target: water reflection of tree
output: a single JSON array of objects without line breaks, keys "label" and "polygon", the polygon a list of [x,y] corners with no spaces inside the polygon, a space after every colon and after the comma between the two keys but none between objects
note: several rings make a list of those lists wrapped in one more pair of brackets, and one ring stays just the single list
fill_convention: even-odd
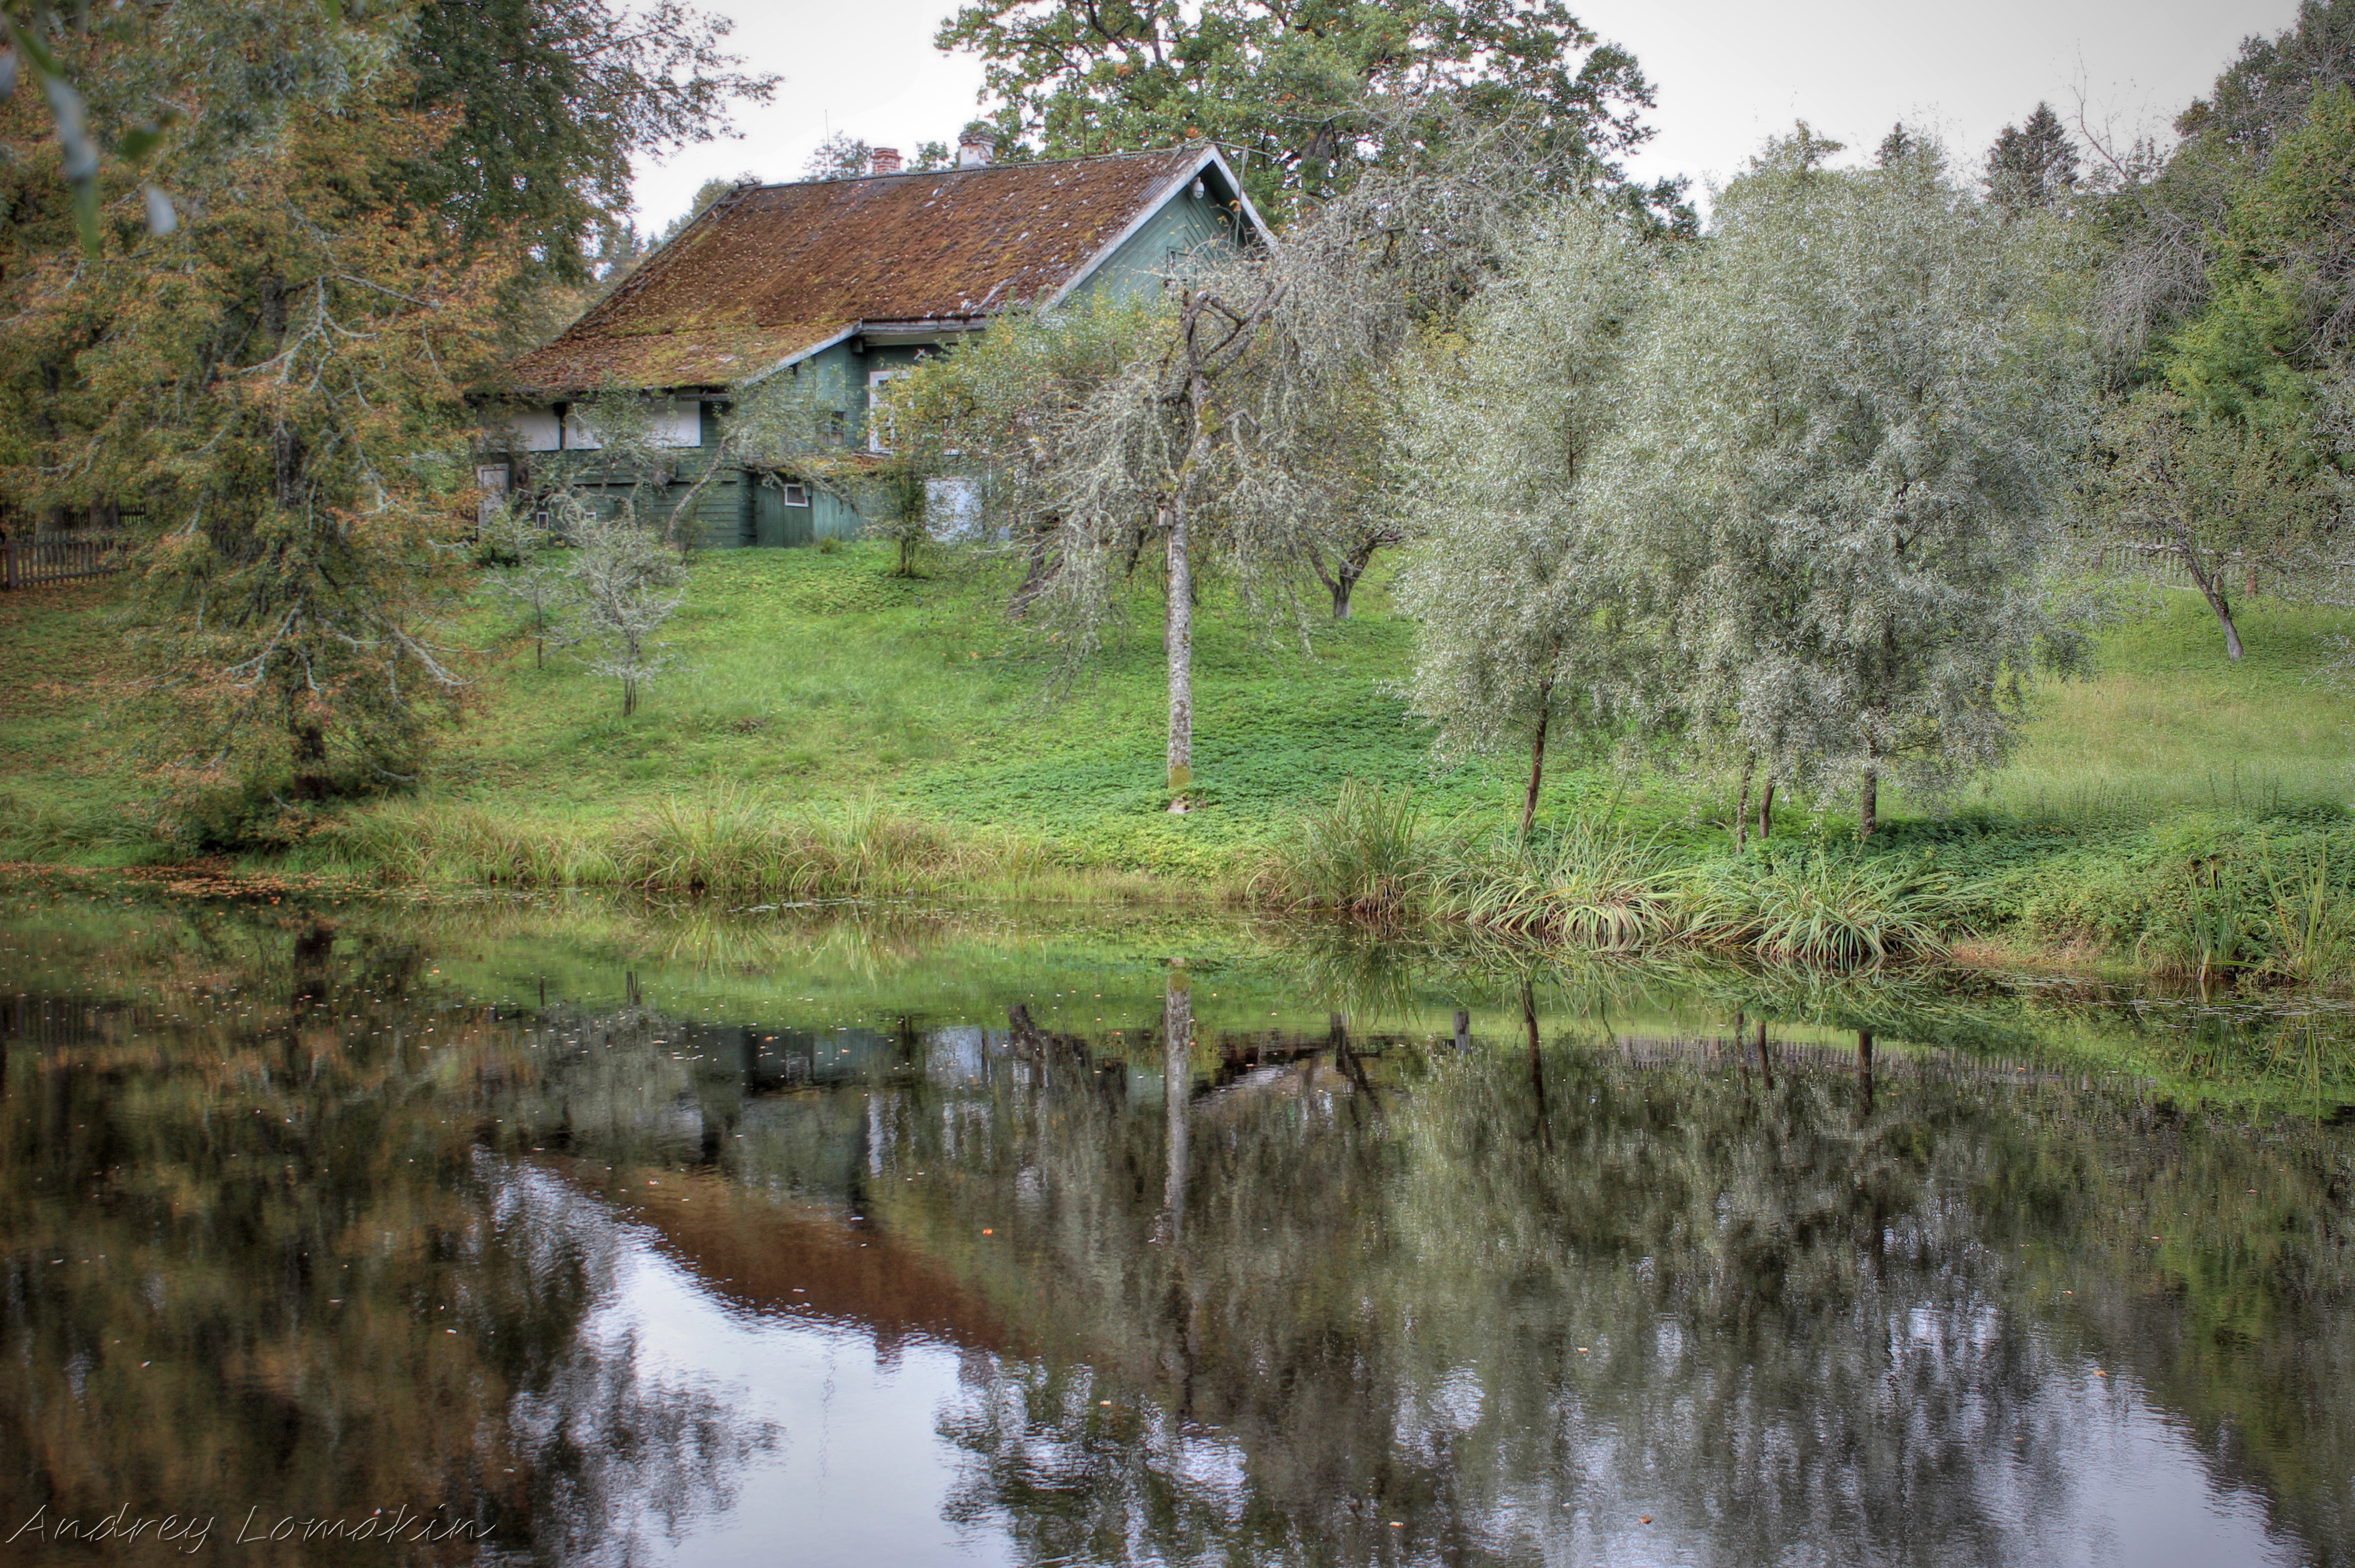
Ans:
[{"label": "water reflection of tree", "polygon": [[[2224,1201],[2254,1183],[2282,1206],[2281,1147],[2220,1124],[2199,1130],[2205,1178],[2169,1177],[2182,1155],[2130,1090],[1990,1090],[1984,1077],[1885,1071],[1869,1104],[1855,1075],[1785,1070],[1772,1087],[1740,1057],[1635,1073],[1605,1053],[1571,1049],[1540,1056],[1544,1112],[1527,1053],[1476,1053],[1406,1074],[1386,1118],[1337,1115],[1348,1080],[1304,1095],[1190,1103],[1183,1235],[1165,1243],[1167,1183],[1151,1181],[1154,1122],[1037,1081],[1001,1103],[988,1152],[958,1161],[961,1211],[1021,1214],[1018,1272],[972,1264],[1001,1310],[1051,1350],[1038,1361],[975,1363],[968,1400],[943,1426],[972,1456],[955,1517],[1002,1520],[1033,1556],[1364,1562],[1391,1552],[1468,1561],[1533,1556],[1572,1520],[1670,1499],[1702,1514],[1725,1561],[1774,1561],[1799,1544],[1845,1541],[1876,1560],[2035,1561],[2039,1549],[1974,1475],[2058,1497],[2072,1484],[2069,1415],[2050,1395],[2081,1377],[2086,1354],[2241,1414],[2216,1463],[2262,1488],[2326,1555],[2347,1549],[2349,1424],[2305,1378],[2351,1368],[2342,1200],[2324,1140],[2290,1171],[2294,1226]],[[2222,1221],[2189,1251],[2243,1260],[2228,1272],[2281,1315],[2232,1357],[2165,1303],[2184,1287],[2136,1250],[2157,1201]],[[946,1160],[918,1134],[901,1148],[909,1160]],[[2094,1299],[2063,1307],[2060,1276]]]},{"label": "water reflection of tree", "polygon": [[[498,1158],[509,1097],[540,1065],[496,1009],[434,999],[421,983],[431,964],[416,943],[354,944],[325,921],[212,913],[124,951],[85,943],[59,972],[147,979],[136,1003],[89,1006],[71,991],[27,998],[11,1016],[45,1019],[37,1046],[9,1050],[0,1110],[0,1235],[7,1246],[0,1303],[0,1517],[101,1517],[111,1509],[246,1515],[368,1520],[378,1508],[468,1520],[511,1545],[596,1554],[620,1528],[717,1502],[752,1434],[709,1399],[634,1381],[625,1347],[585,1342],[585,1315],[611,1280],[613,1237],[516,1194]],[[475,1546],[416,1546],[416,1561],[472,1559]],[[299,1541],[249,1550],[261,1561],[304,1561]]]},{"label": "water reflection of tree", "polygon": [[[1531,1055],[1520,1039],[1526,961],[1438,971],[1412,953],[1304,971],[1307,1004],[1343,1012],[1342,1040],[1394,1045],[1377,1058],[1282,1054],[1196,1021],[1179,1070],[1167,1024],[1150,1051],[1039,1030],[867,1029],[839,1078],[772,1072],[778,1027],[696,1022],[632,1001],[547,1012],[525,1028],[436,1000],[415,935],[398,930],[363,955],[296,922],[261,937],[227,922],[117,965],[171,976],[155,1013],[41,1060],[16,1052],[0,1138],[11,1261],[6,1451],[34,1455],[4,1497],[153,1495],[195,1471],[172,1435],[223,1431],[237,1485],[330,1501],[373,1487],[552,1521],[547,1552],[590,1553],[719,1504],[755,1434],[714,1406],[634,1382],[628,1346],[582,1336],[605,1277],[594,1203],[525,1203],[514,1163],[538,1147],[581,1176],[631,1159],[686,1163],[762,1190],[830,1198],[887,1241],[984,1301],[1025,1354],[967,1357],[968,1398],[942,1419],[971,1457],[957,1517],[1003,1524],[1031,1554],[1335,1562],[1533,1555],[1567,1518],[1597,1539],[1623,1499],[1700,1499],[1729,1561],[1846,1537],[1865,1558],[1929,1558],[1943,1540],[1988,1561],[2025,1555],[1969,1477],[2066,1487],[2070,1413],[2045,1397],[2097,1357],[2186,1419],[2223,1479],[2250,1481],[2324,1561],[2349,1555],[2355,1447],[2331,1392],[2355,1372],[2343,1136],[2172,1112],[2147,1093],[2034,1075],[1996,1090],[1983,1064],[1885,1051],[1876,1093],[1822,1066],[1613,1049],[1609,1030],[1634,1010],[1730,1025],[1734,1013],[2028,1051],[2060,1003],[2006,1004],[1917,983],[1659,976],[1622,964],[1549,966],[1527,993],[1548,1029],[1585,1029]],[[1465,1056],[1394,1048],[1440,997],[1497,1008],[1508,1035]],[[40,1275],[83,1237],[122,1276]],[[922,962],[920,940],[857,946],[885,979]],[[2196,1046],[2228,1069],[2260,1030]],[[155,1395],[123,1370],[151,1357],[175,1380]],[[365,1288],[325,1308],[346,1261]],[[217,1369],[190,1367],[189,1345],[229,1347]],[[166,1285],[164,1308],[138,1304],[148,1275]],[[744,962],[787,962],[773,933]]]}]

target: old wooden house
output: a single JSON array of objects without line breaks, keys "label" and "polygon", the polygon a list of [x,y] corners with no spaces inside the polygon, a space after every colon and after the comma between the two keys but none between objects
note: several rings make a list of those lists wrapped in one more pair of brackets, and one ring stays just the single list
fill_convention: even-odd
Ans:
[{"label": "old wooden house", "polygon": [[1011,306],[1051,306],[1084,290],[1157,290],[1176,260],[1201,247],[1256,242],[1265,234],[1231,169],[1215,149],[1199,146],[1060,161],[998,163],[969,140],[954,169],[900,173],[897,155],[879,149],[868,176],[741,187],[716,202],[553,342],[517,363],[510,403],[487,439],[480,474],[486,490],[530,495],[567,470],[576,485],[622,486],[643,477],[600,470],[600,441],[584,401],[630,396],[669,460],[646,509],[666,515],[692,492],[694,517],[678,519],[680,536],[703,548],[795,545],[857,534],[862,521],[846,496],[787,471],[752,469],[720,457],[719,427],[731,400],[777,376],[793,376],[826,411],[825,440],[853,453],[880,448],[868,417],[883,388],[923,355],[981,328]]}]

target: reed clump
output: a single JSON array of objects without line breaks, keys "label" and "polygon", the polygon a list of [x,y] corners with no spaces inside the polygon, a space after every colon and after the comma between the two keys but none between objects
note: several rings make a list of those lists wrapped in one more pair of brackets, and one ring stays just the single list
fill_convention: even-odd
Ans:
[{"label": "reed clump", "polygon": [[1591,950],[1625,954],[1676,941],[1685,926],[1679,894],[1684,873],[1672,848],[1655,835],[1640,835],[1609,824],[1581,822],[1535,841],[1508,839],[1478,853],[1455,856],[1434,880],[1431,914],[1476,928],[1563,944]]},{"label": "reed clump", "polygon": [[1020,887],[1053,884],[1057,867],[1044,845],[998,831],[959,831],[867,800],[830,805],[791,804],[769,790],[723,784],[692,795],[665,796],[616,824],[536,823],[506,818],[473,806],[388,806],[340,823],[326,846],[331,862],[378,868],[408,880],[461,881],[528,888],[631,887],[651,892],[812,899],[868,897],[987,883]]},{"label": "reed clump", "polygon": [[1321,910],[1384,923],[1419,916],[1430,902],[1435,882],[1457,851],[1455,834],[1429,824],[1412,790],[1352,778],[1344,782],[1331,805],[1305,811],[1288,839],[1269,851],[1249,880],[1249,894],[1255,901],[1294,911]]},{"label": "reed clump", "polygon": [[612,885],[617,879],[615,865],[600,835],[585,824],[533,822],[468,805],[428,806],[396,803],[348,817],[321,836],[329,861],[346,866],[378,869],[402,880],[462,881],[530,888]]},{"label": "reed clump", "polygon": [[1742,950],[1774,961],[1831,967],[1875,966],[1895,959],[1939,956],[1962,902],[1949,881],[1911,859],[1840,858],[1816,850],[1802,854],[1730,859],[1695,868],[1680,888],[1686,939],[1696,944]]},{"label": "reed clump", "polygon": [[1048,856],[1040,846],[1007,835],[960,833],[868,799],[819,807],[790,808],[764,791],[722,786],[695,797],[666,796],[613,834],[614,856],[622,882],[653,891],[708,891],[805,899],[849,898],[942,889],[964,882],[1016,877],[1042,870]]}]

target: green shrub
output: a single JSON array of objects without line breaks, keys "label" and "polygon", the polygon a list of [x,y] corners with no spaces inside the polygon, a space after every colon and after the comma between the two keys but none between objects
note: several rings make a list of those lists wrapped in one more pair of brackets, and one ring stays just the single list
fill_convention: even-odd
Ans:
[{"label": "green shrub", "polygon": [[1486,855],[1460,859],[1439,881],[1433,912],[1476,927],[1554,941],[1594,950],[1625,953],[1672,939],[1681,923],[1674,901],[1679,875],[1677,855],[1656,835],[1639,835],[1614,826],[1580,820],[1568,828],[1529,844],[1512,840]]},{"label": "green shrub", "polygon": [[1687,884],[1684,898],[1689,939],[1704,944],[1743,948],[1772,960],[1834,966],[1875,965],[1893,958],[1936,955],[1944,951],[1944,933],[1960,904],[1950,883],[1910,858],[1836,858],[1818,852],[1727,860],[1701,869]]},{"label": "green shrub", "polygon": [[1431,891],[1442,837],[1427,830],[1412,788],[1389,788],[1354,777],[1345,780],[1331,805],[1303,812],[1290,838],[1271,850],[1251,883],[1254,897],[1288,908],[1337,911],[1370,920],[1397,920],[1420,908]]}]

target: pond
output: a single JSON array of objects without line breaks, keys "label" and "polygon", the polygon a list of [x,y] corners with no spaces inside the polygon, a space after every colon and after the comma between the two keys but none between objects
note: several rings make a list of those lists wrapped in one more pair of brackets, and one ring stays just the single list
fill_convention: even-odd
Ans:
[{"label": "pond", "polygon": [[594,905],[172,901],[89,883],[0,894],[1,1561],[949,1564],[2350,1563],[2355,1551],[2355,1019],[2324,1003],[2161,997],[1957,977],[1846,979],[1538,961],[1161,912],[680,911]]}]

